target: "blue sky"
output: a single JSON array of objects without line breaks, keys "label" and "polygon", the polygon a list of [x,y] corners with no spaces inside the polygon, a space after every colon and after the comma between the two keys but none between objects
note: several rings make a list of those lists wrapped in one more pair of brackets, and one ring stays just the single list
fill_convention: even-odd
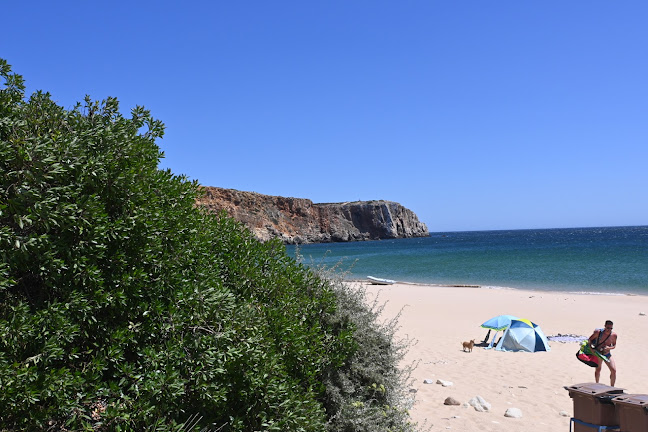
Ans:
[{"label": "blue sky", "polygon": [[599,0],[527,2],[515,1],[283,1],[207,1],[104,1],[28,1],[3,4],[3,36],[0,40],[0,55],[25,77],[29,92],[46,89],[60,105],[70,108],[87,94],[96,99],[117,96],[125,113],[142,104],[167,125],[165,137],[158,143],[166,155],[161,166],[207,185],[329,202],[381,199],[395,201],[413,210],[431,231],[639,225],[648,225],[648,25],[648,2],[636,0],[617,2]]}]

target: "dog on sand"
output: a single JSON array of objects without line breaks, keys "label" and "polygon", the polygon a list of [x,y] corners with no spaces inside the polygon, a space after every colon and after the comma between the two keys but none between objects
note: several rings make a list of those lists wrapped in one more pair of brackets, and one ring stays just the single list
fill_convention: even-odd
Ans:
[{"label": "dog on sand", "polygon": [[472,351],[475,341],[474,339],[473,339],[468,342],[462,342],[464,353],[467,349],[469,351],[467,352],[472,352]]}]

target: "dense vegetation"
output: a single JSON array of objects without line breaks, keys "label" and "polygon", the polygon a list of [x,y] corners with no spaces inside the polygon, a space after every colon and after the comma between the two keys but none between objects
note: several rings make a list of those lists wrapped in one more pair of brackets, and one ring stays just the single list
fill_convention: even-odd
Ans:
[{"label": "dense vegetation", "polygon": [[163,136],[164,126],[141,107],[134,108],[129,119],[120,114],[117,100],[92,101],[89,97],[69,111],[55,104],[48,93],[36,92],[27,99],[22,77],[13,73],[5,60],[0,60],[0,166],[0,430],[66,430],[361,431],[414,430],[407,417],[407,396],[403,391],[407,372],[396,368],[408,343],[394,339],[395,322],[380,323],[378,305],[366,303],[362,292],[288,258],[279,241],[259,242],[238,223],[224,215],[212,215],[194,205],[200,189],[197,183],[157,168],[161,154],[155,140]]}]

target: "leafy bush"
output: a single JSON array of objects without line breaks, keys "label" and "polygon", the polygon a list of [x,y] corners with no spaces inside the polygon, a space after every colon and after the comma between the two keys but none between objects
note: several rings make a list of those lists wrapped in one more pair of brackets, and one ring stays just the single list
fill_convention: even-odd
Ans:
[{"label": "leafy bush", "polygon": [[[341,261],[332,267],[310,262],[309,266],[322,278],[329,282],[336,296],[337,311],[328,317],[329,325],[351,328],[355,349],[342,366],[328,371],[323,377],[326,390],[325,404],[327,412],[333,414],[329,417],[327,430],[336,432],[367,431],[414,431],[418,426],[410,421],[408,410],[414,402],[413,394],[408,392],[411,375],[417,364],[401,365],[406,352],[416,341],[409,339],[397,339],[399,315],[387,321],[381,321],[385,304],[379,301],[379,294],[368,293],[359,283],[352,283],[345,279],[348,272],[341,269],[345,263]],[[297,260],[301,262],[305,259],[297,249]]]},{"label": "leafy bush", "polygon": [[200,191],[198,184],[156,167],[162,155],[155,141],[163,135],[164,126],[141,107],[134,108],[129,119],[120,114],[117,99],[94,102],[89,97],[69,111],[57,106],[47,93],[37,92],[25,101],[23,78],[13,73],[6,61],[0,59],[0,73],[6,83],[0,90],[0,396],[0,425],[7,430],[188,430],[197,427],[225,431],[413,430],[406,417],[406,400],[401,397],[403,376],[396,366],[403,347],[393,340],[393,326],[378,325],[377,312],[363,303],[362,294],[337,280],[321,276],[289,258],[279,241],[259,242],[238,223],[222,214],[212,215],[194,205]]}]

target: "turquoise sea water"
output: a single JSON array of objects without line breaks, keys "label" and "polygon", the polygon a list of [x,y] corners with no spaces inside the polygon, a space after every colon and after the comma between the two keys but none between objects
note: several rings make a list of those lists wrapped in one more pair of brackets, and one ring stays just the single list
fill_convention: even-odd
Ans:
[{"label": "turquoise sea water", "polygon": [[[648,226],[618,227],[460,232],[431,233],[430,237],[421,238],[342,243],[312,244],[298,246],[304,264],[333,266],[341,263],[340,269],[349,270],[348,279],[363,279],[368,275],[405,282],[440,284],[471,284],[485,286],[577,292],[648,294]],[[295,257],[296,246],[287,246],[288,254]]]}]

